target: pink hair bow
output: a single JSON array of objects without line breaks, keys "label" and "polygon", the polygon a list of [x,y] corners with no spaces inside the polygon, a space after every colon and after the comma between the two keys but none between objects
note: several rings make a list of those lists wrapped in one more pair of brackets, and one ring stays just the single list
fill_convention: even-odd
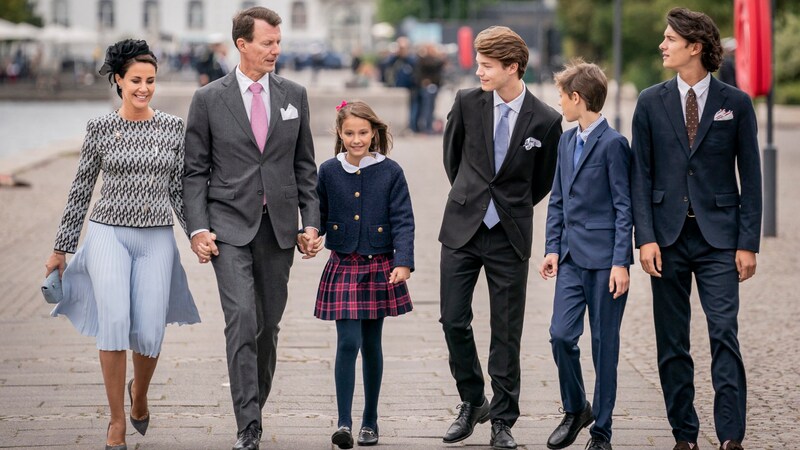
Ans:
[{"label": "pink hair bow", "polygon": [[339,111],[348,104],[347,103],[347,102],[343,100],[340,105],[338,105],[336,106],[336,110]]}]

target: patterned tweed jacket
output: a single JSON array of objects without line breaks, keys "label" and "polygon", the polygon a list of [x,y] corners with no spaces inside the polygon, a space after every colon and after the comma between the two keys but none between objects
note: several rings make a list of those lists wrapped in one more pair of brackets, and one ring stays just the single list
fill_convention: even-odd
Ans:
[{"label": "patterned tweed jacket", "polygon": [[129,121],[122,118],[115,112],[91,120],[88,124],[77,173],[71,187],[55,241],[54,249],[72,253],[76,251],[82,226],[86,215],[99,172],[103,170],[103,182],[100,195],[90,216],[91,221],[110,225],[142,228],[173,225],[173,209],[185,232],[181,179],[184,156],[184,124],[182,119],[157,110],[151,119],[143,121]]}]

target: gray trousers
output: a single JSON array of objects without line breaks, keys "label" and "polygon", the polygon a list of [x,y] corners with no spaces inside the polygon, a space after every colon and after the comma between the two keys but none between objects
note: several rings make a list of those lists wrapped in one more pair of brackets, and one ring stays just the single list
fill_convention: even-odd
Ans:
[{"label": "gray trousers", "polygon": [[212,259],[216,275],[225,322],[226,351],[233,407],[239,433],[253,424],[261,430],[261,411],[269,395],[276,363],[279,324],[287,302],[287,286],[295,248],[281,249],[276,239],[268,214],[264,214],[257,234],[248,245],[236,246],[217,241],[219,255]]}]

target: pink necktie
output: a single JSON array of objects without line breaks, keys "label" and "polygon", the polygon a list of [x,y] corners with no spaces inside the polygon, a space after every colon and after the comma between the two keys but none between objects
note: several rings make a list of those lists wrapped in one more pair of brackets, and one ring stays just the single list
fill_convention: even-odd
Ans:
[{"label": "pink necktie", "polygon": [[267,116],[265,106],[260,94],[263,88],[261,84],[257,82],[250,84],[249,90],[253,93],[251,104],[251,118],[250,116],[251,127],[260,151],[263,153],[267,136],[268,126]]}]

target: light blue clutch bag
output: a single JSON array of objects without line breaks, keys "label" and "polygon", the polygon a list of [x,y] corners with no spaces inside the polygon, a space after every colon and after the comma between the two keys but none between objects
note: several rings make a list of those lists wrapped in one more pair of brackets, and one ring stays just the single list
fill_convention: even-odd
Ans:
[{"label": "light blue clutch bag", "polygon": [[52,304],[57,304],[62,300],[63,296],[62,284],[58,269],[56,269],[48,275],[41,287],[42,292],[46,302]]}]

